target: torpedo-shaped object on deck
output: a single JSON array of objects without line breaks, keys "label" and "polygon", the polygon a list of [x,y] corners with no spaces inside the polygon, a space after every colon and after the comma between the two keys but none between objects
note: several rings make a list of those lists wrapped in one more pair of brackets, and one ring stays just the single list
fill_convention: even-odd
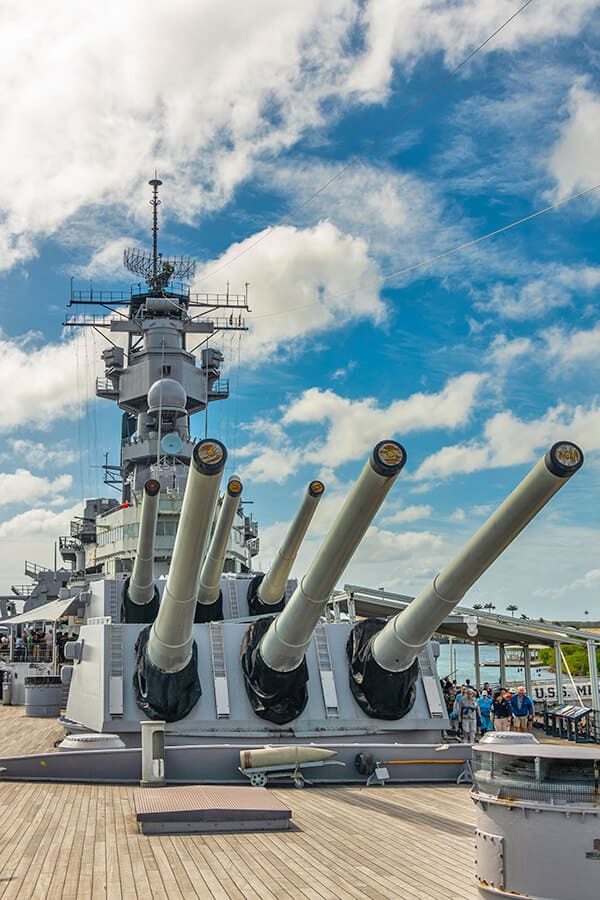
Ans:
[{"label": "torpedo-shaped object on deck", "polygon": [[223,620],[223,603],[220,582],[229,538],[240,501],[242,492],[242,483],[237,476],[233,476],[229,479],[223,501],[211,540],[200,574],[197,601],[194,622],[199,623]]},{"label": "torpedo-shaped object on deck", "polygon": [[516,488],[484,524],[462,550],[406,608],[387,623],[382,619],[366,619],[358,623],[350,634],[346,647],[350,665],[350,685],[355,698],[364,712],[373,717],[383,719],[397,719],[409,712],[415,701],[418,667],[417,656],[436,630],[470,588],[553,496],[583,464],[583,453],[574,443],[563,441],[553,445]]},{"label": "torpedo-shaped object on deck", "polygon": [[195,445],[183,500],[170,569],[156,620],[141,632],[136,643],[136,668],[134,676],[134,686],[137,704],[149,718],[176,721],[187,715],[201,696],[201,688],[198,673],[196,645],[192,634],[198,591],[199,571],[203,559],[218,496],[221,475],[226,463],[227,455],[225,447],[217,440],[205,439]]},{"label": "torpedo-shaped object on deck", "polygon": [[395,441],[387,440],[376,445],[309,569],[282,612],[275,618],[262,618],[251,625],[245,634],[241,650],[243,671],[247,692],[255,714],[269,721],[284,725],[296,718],[305,707],[308,696],[306,686],[308,675],[305,654],[317,622],[323,614],[329,597],[406,460],[405,449]]},{"label": "torpedo-shaped object on deck", "polygon": [[301,545],[325,489],[322,481],[314,480],[309,485],[296,515],[266,575],[258,574],[250,583],[248,591],[248,607],[251,615],[280,612],[284,605],[286,584]]},{"label": "torpedo-shaped object on deck", "polygon": [[129,623],[153,623],[159,606],[159,593],[154,581],[154,563],[156,528],[158,516],[160,495],[160,482],[155,479],[148,479],[145,483],[143,489],[136,554],[131,575],[125,582],[123,596],[122,621]]}]

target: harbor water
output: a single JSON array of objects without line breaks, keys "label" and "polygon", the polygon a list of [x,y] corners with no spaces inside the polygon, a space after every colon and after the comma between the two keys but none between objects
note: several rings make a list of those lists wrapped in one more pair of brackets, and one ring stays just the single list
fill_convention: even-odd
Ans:
[{"label": "harbor water", "polygon": [[[475,681],[475,670],[473,644],[452,643],[452,662],[450,658],[450,644],[446,643],[440,644],[440,656],[438,662],[438,671],[441,678],[448,675],[462,685],[468,677],[473,685]],[[481,682],[489,681],[492,686],[500,685],[500,669],[498,665],[485,665],[499,660],[498,646],[480,644],[479,649]],[[506,681],[512,683],[519,682],[524,683],[524,666],[511,664],[506,666]],[[553,679],[553,675],[546,666],[537,666],[532,662],[531,667],[532,682],[539,679]]]}]

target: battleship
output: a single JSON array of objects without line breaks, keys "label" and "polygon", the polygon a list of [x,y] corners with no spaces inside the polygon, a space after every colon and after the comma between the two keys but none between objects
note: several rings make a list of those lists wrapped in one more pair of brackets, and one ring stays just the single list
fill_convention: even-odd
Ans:
[{"label": "battleship", "polygon": [[[467,544],[404,611],[387,620],[330,621],[327,605],[347,566],[406,463],[407,449],[394,437],[381,435],[309,568],[298,582],[291,577],[297,555],[326,487],[316,476],[310,483],[267,573],[253,569],[260,542],[257,523],[244,507],[242,479],[233,473],[222,487],[228,448],[216,437],[193,438],[190,417],[227,398],[230,389],[221,374],[222,354],[205,344],[217,331],[247,331],[248,294],[192,294],[193,261],[158,252],[159,179],[153,178],[152,187],[152,251],[124,250],[125,268],[141,280],[130,292],[72,290],[67,327],[101,329],[106,336],[105,373],[96,383],[96,396],[115,402],[121,411],[120,465],[107,468],[120,483],[121,499],[94,498],[58,545],[65,567],[37,573],[37,589],[24,599],[24,612],[3,619],[12,631],[25,621],[56,621],[68,615],[79,627],[65,647],[60,677],[68,693],[62,722],[69,737],[63,753],[0,758],[4,778],[74,781],[139,782],[143,759],[142,734],[151,734],[153,774],[169,783],[266,782],[268,765],[302,785],[306,768],[312,782],[455,781],[470,758],[470,747],[449,739],[450,724],[436,666],[439,648],[432,636],[472,585],[583,464],[583,451],[568,439],[554,444]],[[28,662],[13,658],[5,666],[20,689],[31,674]],[[51,662],[37,673],[51,681]]]}]

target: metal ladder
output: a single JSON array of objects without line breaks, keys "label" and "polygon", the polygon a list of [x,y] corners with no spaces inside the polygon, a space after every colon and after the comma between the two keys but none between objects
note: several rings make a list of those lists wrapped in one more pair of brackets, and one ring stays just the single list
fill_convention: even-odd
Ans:
[{"label": "metal ladder", "polygon": [[113,624],[109,625],[110,653],[110,677],[109,710],[111,718],[123,718],[123,626],[120,624]]},{"label": "metal ladder", "polygon": [[418,662],[422,677],[422,682],[430,712],[432,718],[443,718],[446,713],[445,703],[441,703],[440,694],[439,679],[431,663],[429,654],[429,650],[426,646],[418,656]]},{"label": "metal ladder", "polygon": [[216,713],[218,719],[229,718],[230,712],[223,633],[223,626],[221,622],[209,622],[209,633],[213,678],[215,693]]},{"label": "metal ladder", "polygon": [[240,614],[236,585],[236,580],[232,578],[226,578],[229,604],[229,618],[239,618]]},{"label": "metal ladder", "polygon": [[108,608],[107,612],[111,617],[113,622],[116,623],[120,622],[121,618],[121,613],[119,599],[119,593],[116,580],[106,581],[105,589],[107,590],[108,600]]},{"label": "metal ladder", "polygon": [[327,718],[339,718],[339,714],[338,701],[331,659],[326,626],[323,621],[319,621],[315,629],[314,634],[315,645],[326,713]]}]

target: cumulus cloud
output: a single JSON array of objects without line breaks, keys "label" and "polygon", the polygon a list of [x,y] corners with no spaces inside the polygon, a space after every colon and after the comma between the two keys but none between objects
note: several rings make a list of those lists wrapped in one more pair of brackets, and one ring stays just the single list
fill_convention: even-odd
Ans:
[{"label": "cumulus cloud", "polygon": [[556,326],[543,331],[541,337],[545,345],[544,351],[547,357],[554,362],[558,362],[562,366],[573,367],[583,363],[600,363],[600,323],[596,323],[591,329],[572,329]]},{"label": "cumulus cloud", "polygon": [[432,505],[411,505],[400,509],[393,513],[384,516],[381,521],[385,525],[395,525],[430,518],[433,512]]},{"label": "cumulus cloud", "polygon": [[[274,157],[337,116],[347,103],[382,101],[398,65],[408,74],[418,60],[442,50],[449,67],[514,11],[511,0],[474,7],[468,0],[446,6],[422,0],[399,4],[384,0],[363,4],[355,0],[306,0],[301,4],[283,4],[268,0],[236,5],[235,14],[214,0],[192,5],[188,0],[157,0],[149,6],[138,0],[109,0],[81,15],[80,3],[64,0],[49,15],[41,0],[27,4],[5,3],[0,12],[4,49],[0,63],[0,76],[5,88],[0,106],[4,127],[2,150],[4,181],[0,258],[5,267],[34,253],[37,238],[53,233],[84,208],[120,203],[132,210],[142,210],[141,193],[155,166],[170,183],[170,211],[188,220],[199,214],[222,207],[259,162]],[[486,52],[516,48],[579,32],[594,0],[549,0],[541,10],[534,5],[488,47]]]},{"label": "cumulus cloud", "polygon": [[327,423],[327,434],[324,445],[319,452],[329,465],[336,465],[362,457],[378,440],[417,431],[446,428],[456,428],[469,420],[476,399],[487,376],[469,372],[448,381],[442,390],[436,393],[417,392],[406,399],[397,400],[384,407],[373,398],[355,401],[341,396],[333,391],[311,388],[303,393],[285,412],[282,419],[283,425]]},{"label": "cumulus cloud", "polygon": [[586,79],[579,79],[577,83],[571,88],[566,106],[567,116],[563,124],[558,138],[549,156],[548,167],[550,173],[556,182],[555,196],[562,196],[572,192],[590,187],[598,182],[598,174],[596,149],[600,140],[600,96],[590,88]]},{"label": "cumulus cloud", "polygon": [[[408,70],[424,55],[439,49],[445,53],[446,66],[453,67],[476,46],[515,12],[515,6],[508,0],[498,0],[492,5],[482,4],[475,7],[465,2],[459,2],[451,5],[419,0],[398,4],[391,0],[378,0],[364,6],[362,17],[366,31],[365,40],[366,46],[349,78],[349,85],[371,99],[380,99],[385,96],[389,85],[394,63],[400,63]],[[597,7],[597,0],[571,0],[565,3],[560,0],[551,0],[541,8],[532,5],[513,23],[499,34],[484,52],[493,53],[500,49],[514,50],[530,43],[546,42],[552,35],[573,35],[579,32],[590,11]]]},{"label": "cumulus cloud", "polygon": [[447,446],[426,458],[415,473],[415,479],[445,478],[460,474],[527,463],[533,461],[540,452],[556,441],[568,439],[579,443],[585,451],[600,449],[600,408],[596,405],[570,407],[565,404],[559,404],[540,418],[530,421],[524,421],[508,411],[500,412],[485,423],[482,438],[460,444]]},{"label": "cumulus cloud", "polygon": [[385,316],[385,307],[378,294],[381,281],[376,263],[370,258],[365,240],[342,234],[332,223],[321,222],[313,228],[278,227],[269,234],[268,239],[258,243],[263,234],[256,235],[239,244],[233,244],[221,258],[199,273],[195,283],[198,290],[218,290],[222,283],[221,269],[253,245],[252,253],[242,257],[244,277],[250,284],[250,303],[252,314],[248,320],[250,339],[243,344],[244,360],[256,364],[278,351],[287,355],[299,352],[304,340],[324,332],[340,328],[352,321],[362,319],[380,322]]},{"label": "cumulus cloud", "polygon": [[34,467],[44,467],[58,465],[67,465],[76,461],[78,454],[64,442],[53,443],[52,446],[26,439],[9,438],[6,442],[7,452],[0,454],[0,460],[19,459]]},{"label": "cumulus cloud", "polygon": [[72,484],[72,476],[68,474],[62,474],[52,480],[32,474],[29,470],[20,468],[13,473],[0,473],[0,506],[15,504],[28,504],[43,498],[47,502],[64,502],[60,494],[69,490]]},{"label": "cumulus cloud", "polygon": [[0,430],[6,432],[23,425],[32,425],[43,430],[53,427],[56,418],[79,416],[83,414],[83,405],[95,395],[95,375],[100,373],[99,354],[86,343],[90,337],[82,332],[58,342],[39,346],[36,340],[26,340],[22,337],[12,339],[0,332],[0,392],[3,404],[3,412],[0,424]]},{"label": "cumulus cloud", "polygon": [[513,284],[497,283],[492,285],[486,295],[475,302],[475,306],[482,311],[494,313],[500,317],[512,320],[525,320],[539,318],[546,316],[549,310],[571,305],[575,296],[579,294],[593,292],[600,284],[600,267],[592,266],[569,266],[553,264],[545,267],[540,275],[529,280]]}]

